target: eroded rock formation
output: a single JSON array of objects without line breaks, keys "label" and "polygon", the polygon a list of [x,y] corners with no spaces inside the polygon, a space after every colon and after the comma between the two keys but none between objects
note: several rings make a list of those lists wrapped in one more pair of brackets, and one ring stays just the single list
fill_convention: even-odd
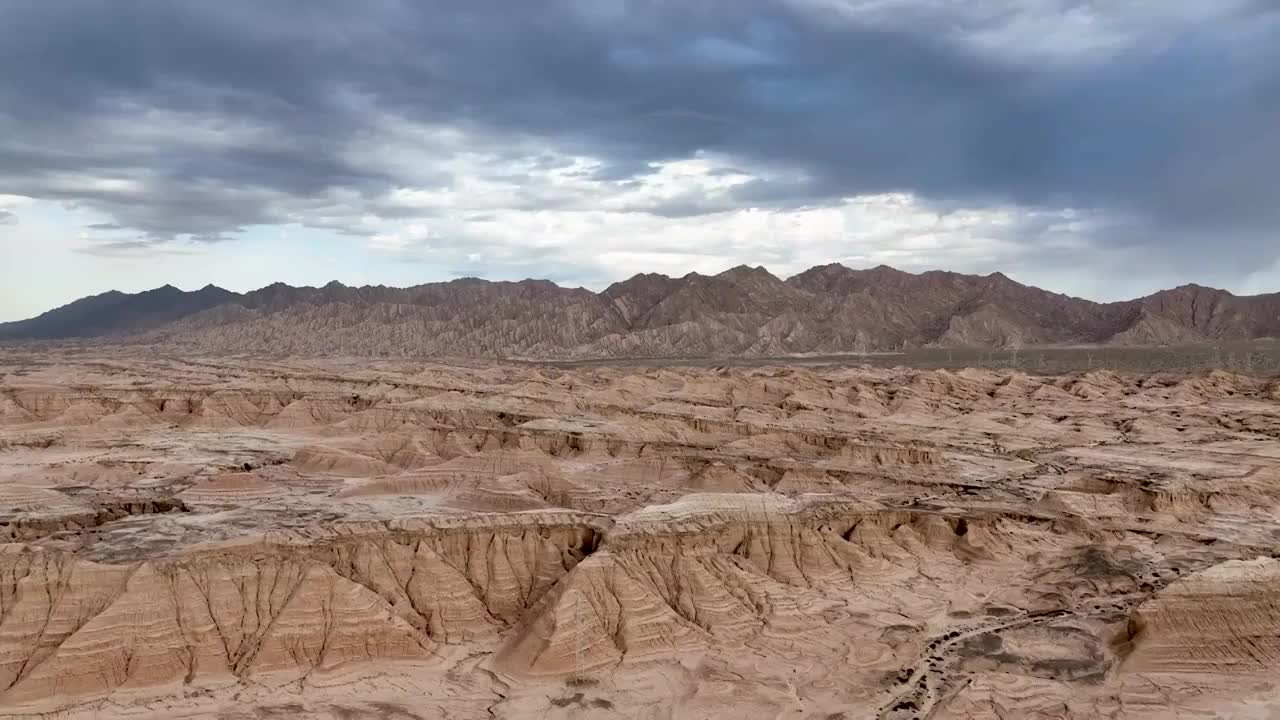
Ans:
[{"label": "eroded rock formation", "polygon": [[1280,414],[1273,380],[1227,373],[1139,375],[1104,371],[1065,375],[840,367],[638,369],[141,359],[126,356],[46,357],[10,354],[0,367],[0,715],[77,717],[705,717],[1056,718],[1269,717],[1279,656]]}]

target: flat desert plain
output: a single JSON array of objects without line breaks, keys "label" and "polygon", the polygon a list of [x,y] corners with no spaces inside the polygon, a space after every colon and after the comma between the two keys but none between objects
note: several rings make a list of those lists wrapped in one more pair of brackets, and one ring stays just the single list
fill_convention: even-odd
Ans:
[{"label": "flat desert plain", "polygon": [[0,361],[0,715],[79,718],[602,718],[949,718],[1280,718],[1280,413],[1280,382],[1225,372],[1167,373],[1095,370],[1042,376],[1011,370],[928,370],[876,367],[569,367],[320,360],[266,361],[12,350]]}]

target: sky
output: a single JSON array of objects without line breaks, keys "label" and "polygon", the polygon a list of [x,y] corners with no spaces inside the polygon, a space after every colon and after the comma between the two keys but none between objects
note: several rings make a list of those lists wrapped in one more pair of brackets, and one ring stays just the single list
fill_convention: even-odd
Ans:
[{"label": "sky", "polygon": [[1098,300],[1124,299],[1192,281],[1247,294],[1280,290],[1280,8],[1275,0],[533,0],[363,0],[132,0],[0,0],[0,321],[25,318],[91,293],[214,284],[240,292],[276,282],[410,285],[472,275],[496,280],[534,277],[598,289],[639,272],[714,273],[739,264],[761,265],[784,277],[821,263],[1006,274],[1022,282]]}]

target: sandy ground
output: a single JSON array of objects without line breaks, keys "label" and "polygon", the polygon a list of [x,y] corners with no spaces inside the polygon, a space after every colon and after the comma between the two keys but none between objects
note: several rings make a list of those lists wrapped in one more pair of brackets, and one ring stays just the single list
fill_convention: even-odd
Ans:
[{"label": "sandy ground", "polygon": [[0,354],[0,709],[3,716],[286,718],[1059,718],[1280,717],[1280,572],[1272,559],[1280,548],[1280,383],[1224,371],[1158,374],[1099,370],[1041,376],[1008,369],[929,370],[877,367],[570,367],[301,360],[276,361],[11,351]]}]

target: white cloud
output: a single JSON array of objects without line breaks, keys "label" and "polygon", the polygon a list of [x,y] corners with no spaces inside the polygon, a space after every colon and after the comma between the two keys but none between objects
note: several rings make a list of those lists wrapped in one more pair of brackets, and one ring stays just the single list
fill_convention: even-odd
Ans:
[{"label": "white cloud", "polygon": [[[680,275],[690,271],[716,272],[741,263],[765,265],[777,273],[791,274],[821,263],[840,261],[856,266],[885,263],[916,270],[943,267],[989,271],[1017,261],[1023,247],[1014,236],[1044,221],[1035,213],[1014,208],[939,210],[909,193],[853,197],[835,206],[793,209],[741,209],[677,218],[630,210],[534,210],[489,208],[483,219],[467,220],[471,206],[456,207],[456,214],[406,223],[371,239],[370,245],[440,262],[455,262],[463,266],[507,266],[554,268],[558,275],[596,284],[648,270]],[[664,191],[699,186],[713,169],[704,165],[702,171],[657,174]],[[645,194],[644,188],[628,192]]]},{"label": "white cloud", "polygon": [[[1104,263],[1117,255],[1097,246],[1110,230],[1100,215],[1075,209],[1058,210],[1012,206],[940,207],[912,193],[868,194],[810,207],[746,207],[733,193],[762,178],[739,169],[732,158],[708,153],[650,164],[649,172],[620,181],[607,178],[600,159],[556,153],[556,148],[520,137],[501,144],[452,128],[430,128],[384,117],[385,136],[366,138],[350,151],[366,158],[394,158],[399,167],[431,168],[430,173],[417,172],[422,185],[406,184],[379,196],[335,204],[332,227],[361,228],[370,251],[466,274],[501,279],[541,277],[598,288],[638,272],[713,273],[741,263],[761,264],[784,276],[833,260],[857,267],[884,263],[915,271],[940,268],[977,272],[1057,269],[1054,259],[1086,256]],[[1076,278],[1068,282],[1048,282],[1049,287],[1076,293],[1087,287]],[[767,181],[803,181],[803,177],[768,176]],[[314,218],[299,216],[298,222],[315,226]]]},{"label": "white cloud", "polygon": [[12,195],[0,194],[0,209],[7,210],[14,210],[30,206],[35,202],[34,198],[18,195]]},{"label": "white cloud", "polygon": [[554,145],[521,137],[497,139],[472,135],[455,128],[418,125],[383,115],[379,133],[360,138],[343,153],[347,161],[376,168],[402,180],[403,184],[373,202],[390,214],[413,214],[424,216],[520,209],[643,211],[677,203],[704,208],[730,204],[729,192],[757,178],[734,168],[728,159],[703,152],[693,157],[649,163],[649,173],[627,181],[598,179],[605,165],[601,159],[564,153]]},{"label": "white cloud", "polygon": [[[30,221],[8,236],[45,249],[33,255],[14,254],[8,266],[55,280],[22,284],[21,309],[5,308],[9,319],[30,315],[53,304],[111,287],[143,289],[103,274],[102,270],[147,261],[149,286],[170,282],[196,287],[211,281],[242,291],[277,281],[319,285],[331,279],[412,284],[463,274],[502,279],[543,276],[564,284],[598,288],[640,272],[714,274],[737,264],[763,265],[783,277],[833,260],[858,268],[884,263],[913,272],[941,268],[967,272],[1005,271],[1022,281],[1102,300],[1150,292],[1174,278],[1149,256],[1107,249],[1101,240],[1116,230],[1106,218],[1086,211],[997,205],[945,208],[909,192],[859,195],[819,206],[746,206],[738,194],[756,182],[801,183],[806,178],[757,167],[744,172],[732,157],[706,153],[649,164],[648,172],[613,180],[602,159],[565,153],[546,142],[508,134],[499,140],[453,127],[420,125],[382,114],[378,133],[361,136],[343,151],[347,160],[401,179],[400,186],[379,193],[339,187],[308,195],[228,187],[186,187],[193,202],[204,196],[260,206],[262,222],[230,233],[241,240],[206,247],[188,236],[171,239],[162,248],[196,254],[154,253],[153,238],[107,222],[122,219],[75,203],[62,204],[58,223]],[[47,183],[60,189],[89,188],[99,197],[119,197],[122,204],[144,195],[154,178],[80,174],[47,177]],[[214,145],[254,129],[208,127],[193,119],[200,140]],[[0,195],[0,211],[31,210],[32,198]],[[156,115],[152,128],[134,132],[139,139],[174,120]],[[251,244],[243,238],[269,232],[272,238]],[[1125,266],[1142,269],[1115,283]]]},{"label": "white cloud", "polygon": [[1260,268],[1255,272],[1246,277],[1240,286],[1239,291],[1244,293],[1255,294],[1273,293],[1280,290],[1280,259],[1269,266]]}]

